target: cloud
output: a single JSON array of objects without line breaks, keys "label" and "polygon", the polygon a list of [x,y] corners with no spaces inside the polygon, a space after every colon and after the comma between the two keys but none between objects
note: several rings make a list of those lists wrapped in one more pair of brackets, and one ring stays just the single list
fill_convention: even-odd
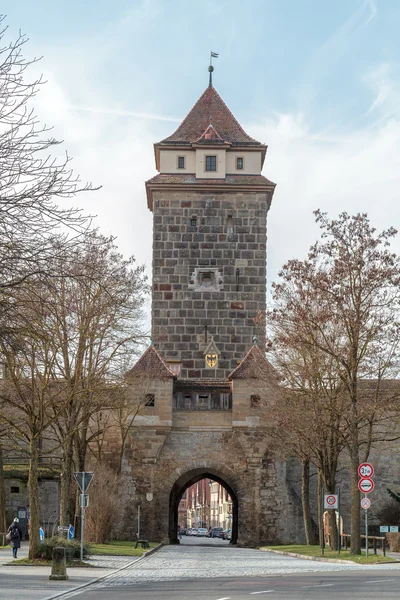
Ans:
[{"label": "cloud", "polygon": [[182,119],[183,118],[179,118],[149,113],[134,112],[125,110],[108,108],[67,105],[64,107],[67,109],[91,113],[96,114],[113,115],[117,116],[128,117],[139,119],[144,119],[164,121],[181,123]]},{"label": "cloud", "polygon": [[[287,260],[295,257],[304,258],[309,247],[318,236],[318,230],[314,223],[312,211],[319,207],[333,217],[343,210],[350,213],[367,212],[374,226],[383,229],[400,224],[400,169],[400,119],[393,120],[378,127],[374,124],[359,130],[328,136],[313,130],[304,114],[281,114],[277,118],[265,120],[263,124],[252,124],[245,127],[254,138],[267,141],[269,148],[263,173],[277,184],[269,216],[268,231],[268,265],[269,281],[275,280],[280,267]],[[395,250],[400,253],[400,241],[398,236],[392,245]]]}]

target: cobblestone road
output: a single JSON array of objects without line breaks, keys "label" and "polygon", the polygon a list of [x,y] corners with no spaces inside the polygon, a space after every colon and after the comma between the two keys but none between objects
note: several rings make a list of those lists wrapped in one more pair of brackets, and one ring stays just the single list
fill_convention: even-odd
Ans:
[{"label": "cobblestone road", "polygon": [[[225,577],[270,575],[359,570],[365,569],[380,570],[382,566],[370,566],[317,562],[248,549],[237,548],[230,546],[207,547],[203,546],[181,545],[183,546],[166,546],[150,557],[146,558],[114,575],[109,576],[104,580],[95,585],[96,588],[131,585],[139,583],[188,579]],[[399,569],[399,564],[385,564],[384,569]]]}]

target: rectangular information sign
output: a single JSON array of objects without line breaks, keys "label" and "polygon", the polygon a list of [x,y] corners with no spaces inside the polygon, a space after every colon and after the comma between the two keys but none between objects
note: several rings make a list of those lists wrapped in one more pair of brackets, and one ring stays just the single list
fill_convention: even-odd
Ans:
[{"label": "rectangular information sign", "polygon": [[390,526],[389,529],[390,532],[399,532],[399,526]]},{"label": "rectangular information sign", "polygon": [[336,494],[325,494],[324,497],[324,509],[338,509],[338,495]]},{"label": "rectangular information sign", "polygon": [[380,526],[380,533],[384,533],[389,532],[389,526]]}]

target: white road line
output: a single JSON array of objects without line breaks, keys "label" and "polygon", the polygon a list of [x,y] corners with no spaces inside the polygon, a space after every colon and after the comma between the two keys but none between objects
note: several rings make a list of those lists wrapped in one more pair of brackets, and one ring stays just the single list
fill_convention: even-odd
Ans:
[{"label": "white road line", "polygon": [[250,593],[250,595],[255,595],[267,593],[271,593],[275,591],[273,590],[266,590],[264,591],[258,591]]},{"label": "white road line", "polygon": [[231,597],[226,597],[218,599],[219,600],[231,600]]},{"label": "white road line", "polygon": [[334,585],[335,584],[317,584],[319,585],[303,586],[302,585],[303,589],[309,588],[326,587],[330,587]]},{"label": "white road line", "polygon": [[379,579],[381,580],[376,580],[366,581],[362,583],[367,584],[380,583],[387,582],[392,582],[396,580],[394,579],[389,579],[383,580],[385,579]]}]

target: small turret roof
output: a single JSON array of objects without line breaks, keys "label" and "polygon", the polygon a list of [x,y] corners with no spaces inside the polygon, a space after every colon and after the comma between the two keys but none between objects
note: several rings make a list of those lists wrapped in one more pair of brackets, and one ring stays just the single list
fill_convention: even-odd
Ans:
[{"label": "small turret roof", "polygon": [[175,375],[170,371],[160,355],[157,351],[154,346],[149,346],[142,356],[130,370],[126,374],[126,378],[130,378],[138,375],[145,374],[154,379],[175,378]]},{"label": "small turret roof", "polygon": [[160,142],[161,144],[168,143],[193,143],[200,139],[208,129],[211,121],[213,127],[218,134],[218,138],[233,144],[237,144],[262,145],[246,133],[233,115],[217,92],[214,87],[208,86],[199,99],[174,133]]},{"label": "small turret roof", "polygon": [[276,370],[266,358],[264,352],[257,346],[253,345],[239,364],[228,376],[229,379],[274,379],[277,383],[280,378]]}]

